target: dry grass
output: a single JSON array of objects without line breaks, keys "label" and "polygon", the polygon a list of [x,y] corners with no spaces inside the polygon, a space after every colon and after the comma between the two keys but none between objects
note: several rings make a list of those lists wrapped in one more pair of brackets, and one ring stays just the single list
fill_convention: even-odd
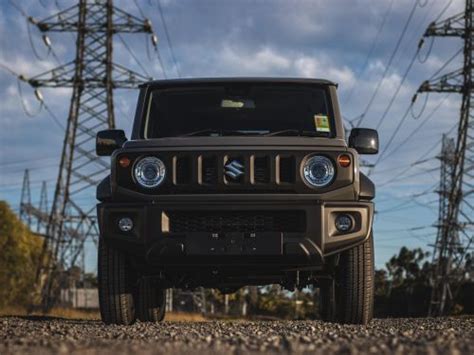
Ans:
[{"label": "dry grass", "polygon": [[[17,307],[7,307],[9,308],[0,309],[0,316],[44,316],[68,319],[96,320],[100,320],[100,315],[98,310],[85,310],[66,308],[55,308],[46,314],[39,311],[34,311],[29,314],[25,308]],[[166,314],[165,321],[178,322],[201,322],[206,321],[206,318],[197,313],[190,313],[172,312]]]},{"label": "dry grass", "polygon": [[170,312],[172,313],[167,313],[165,317],[165,321],[178,322],[203,322],[208,320],[202,315],[198,313],[190,313],[174,312]]},{"label": "dry grass", "polygon": [[9,308],[0,309],[0,316],[44,316],[71,319],[73,319],[100,320],[100,315],[98,310],[85,310],[66,308],[54,308],[50,311],[46,313],[36,310],[29,313],[27,312],[26,308],[16,307],[7,307]]}]

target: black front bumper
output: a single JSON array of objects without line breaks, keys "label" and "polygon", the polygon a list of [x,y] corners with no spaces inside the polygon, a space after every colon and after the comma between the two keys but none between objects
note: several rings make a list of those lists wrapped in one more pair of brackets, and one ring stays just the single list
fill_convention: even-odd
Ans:
[{"label": "black front bumper", "polygon": [[[373,216],[373,204],[369,202],[357,202],[347,201],[322,203],[312,200],[285,199],[281,197],[277,199],[258,201],[231,197],[219,200],[196,198],[185,200],[171,197],[157,201],[134,203],[109,202],[98,204],[98,213],[101,236],[109,244],[123,251],[142,264],[164,268],[171,266],[175,268],[189,268],[193,266],[237,266],[241,265],[263,267],[278,265],[286,268],[317,267],[324,264],[324,258],[342,251],[363,242],[370,235]],[[354,218],[354,229],[346,234],[339,233],[333,224],[337,213],[348,213]],[[122,232],[118,227],[118,221],[123,217],[130,217],[135,225],[130,232]]]}]

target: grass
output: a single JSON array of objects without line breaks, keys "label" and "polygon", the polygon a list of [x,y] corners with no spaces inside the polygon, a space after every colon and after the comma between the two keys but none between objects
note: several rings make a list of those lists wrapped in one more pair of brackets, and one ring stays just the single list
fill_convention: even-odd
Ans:
[{"label": "grass", "polygon": [[[45,313],[38,311],[34,311],[30,313],[27,312],[26,308],[20,307],[9,307],[0,309],[0,316],[44,316],[78,320],[76,319],[87,320],[100,320],[100,315],[99,311],[94,309],[90,310],[83,309],[63,308],[60,307],[54,308],[49,312]],[[171,312],[166,314],[165,321],[178,322],[202,322],[207,320],[205,317],[198,313]]]}]

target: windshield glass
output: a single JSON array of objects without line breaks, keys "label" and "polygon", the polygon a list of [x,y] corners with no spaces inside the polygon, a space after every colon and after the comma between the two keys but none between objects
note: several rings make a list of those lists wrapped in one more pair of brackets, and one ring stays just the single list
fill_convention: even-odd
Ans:
[{"label": "windshield glass", "polygon": [[327,93],[325,89],[303,86],[287,86],[233,85],[229,86],[195,87],[160,90],[152,91],[148,98],[144,131],[144,138],[152,138],[186,136],[239,136],[256,135],[279,136],[315,136],[328,137],[333,135],[333,126],[328,109]]}]

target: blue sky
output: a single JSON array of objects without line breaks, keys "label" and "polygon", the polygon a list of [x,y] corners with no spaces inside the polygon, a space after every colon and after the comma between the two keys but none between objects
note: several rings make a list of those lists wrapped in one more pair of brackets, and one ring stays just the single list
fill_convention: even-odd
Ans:
[{"label": "blue sky", "polygon": [[[260,0],[222,1],[160,0],[171,40],[170,48],[155,0],[137,0],[142,10],[151,20],[159,41],[158,46],[168,77],[177,77],[178,69],[183,77],[245,76],[284,76],[325,78],[338,82],[342,113],[348,119],[356,117],[364,111],[385,72],[385,78],[364,119],[364,127],[379,127],[382,150],[403,116],[413,95],[422,81],[431,77],[462,46],[459,39],[436,39],[428,52],[431,40],[427,39],[420,56],[430,53],[425,62],[415,61],[384,121],[380,124],[381,117],[400,83],[427,25],[437,17],[448,2],[444,0],[419,0],[395,56],[390,58],[414,5],[414,0],[320,0],[306,1]],[[396,150],[378,163],[371,176],[378,187],[375,229],[376,263],[380,268],[402,245],[427,248],[434,240],[436,230],[432,227],[437,217],[437,196],[434,191],[439,180],[439,161],[435,158],[439,154],[441,135],[451,130],[458,120],[460,99],[456,95],[432,94],[419,96],[414,107],[415,114],[422,109],[426,98],[426,106],[420,118],[415,119],[409,114],[387,151]],[[8,201],[13,208],[18,208],[23,170],[29,167],[31,176],[33,201],[38,201],[41,182],[46,179],[51,200],[56,176],[63,132],[44,109],[33,117],[27,116],[22,108],[16,78],[0,68],[0,124],[0,198]],[[41,36],[35,28],[30,28],[38,59],[30,45],[25,18],[7,0],[0,1],[0,64],[28,77],[52,68],[57,64],[42,42]],[[137,91],[124,90],[115,92],[117,126],[130,132]],[[155,55],[148,59],[145,42],[151,40],[144,35],[122,35],[150,75],[156,78],[163,76]],[[73,4],[70,0],[14,1],[31,16],[41,19]],[[69,89],[42,89],[44,100],[62,122],[66,121],[70,93]],[[74,42],[70,33],[51,33],[50,37],[54,51],[63,63],[74,58]],[[116,37],[114,51],[115,61],[139,72],[144,72]],[[22,83],[25,107],[34,114],[38,107],[31,89]],[[453,0],[441,18],[463,11],[463,0]],[[115,1],[116,6],[140,16],[134,1]],[[87,262],[89,270],[95,270],[94,251],[89,247]],[[442,72],[447,72],[462,65],[459,55]],[[425,122],[405,144],[400,144],[421,122]],[[366,156],[365,161],[374,162],[378,158]],[[178,67],[174,63],[170,49],[172,48]]]}]

